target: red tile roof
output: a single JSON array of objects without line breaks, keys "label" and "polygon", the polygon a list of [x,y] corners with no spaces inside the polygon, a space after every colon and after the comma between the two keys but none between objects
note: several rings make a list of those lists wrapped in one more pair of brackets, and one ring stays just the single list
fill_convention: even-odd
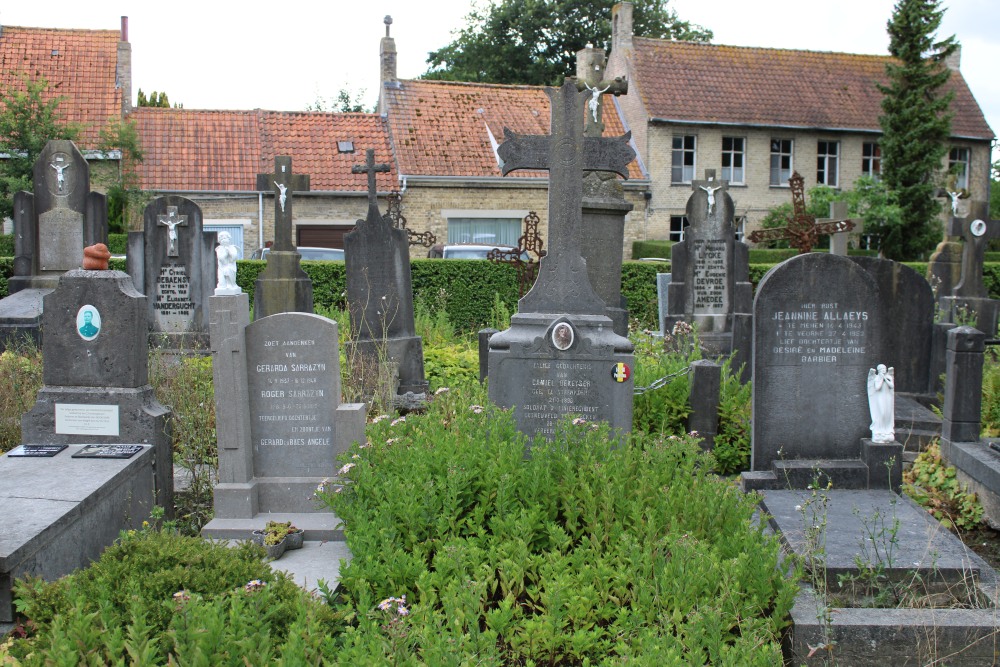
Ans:
[{"label": "red tile roof", "polygon": [[[518,133],[546,134],[550,132],[549,101],[543,87],[414,80],[406,80],[385,88],[389,126],[400,172],[405,175],[500,177],[500,172],[486,128],[490,130],[497,142],[502,142],[504,126]],[[622,123],[612,104],[605,104],[605,136],[614,136],[624,134]],[[544,172],[515,171],[507,177],[544,176]],[[643,178],[637,162],[633,161],[630,167],[630,178]]]},{"label": "red tile roof", "polygon": [[[690,122],[878,131],[882,96],[875,83],[886,83],[885,66],[890,56],[882,56],[715,45],[635,37],[633,41],[635,85],[651,118]],[[993,133],[961,74],[955,72],[946,87],[954,92],[952,130],[954,136],[991,140]]]},{"label": "red tile roof", "polygon": [[[138,170],[142,189],[189,191],[253,191],[256,186],[256,174],[273,172],[275,155],[292,156],[294,173],[310,174],[310,188],[314,191],[366,191],[367,175],[351,173],[352,165],[365,163],[365,149],[374,148],[376,161],[390,164],[392,171],[376,175],[378,191],[391,191],[399,188],[384,121],[379,115],[355,113],[341,114],[313,112],[229,111],[147,108],[135,109],[130,116],[136,123],[145,158]],[[339,153],[337,141],[353,140],[355,153]]]},{"label": "red tile roof", "polygon": [[56,110],[63,119],[83,125],[79,145],[83,148],[96,147],[100,128],[110,119],[121,115],[121,89],[116,86],[117,54],[120,32],[115,30],[73,30],[1,26],[0,31],[0,87],[24,90],[23,75],[34,81],[44,76],[49,85],[47,99],[64,96]]}]

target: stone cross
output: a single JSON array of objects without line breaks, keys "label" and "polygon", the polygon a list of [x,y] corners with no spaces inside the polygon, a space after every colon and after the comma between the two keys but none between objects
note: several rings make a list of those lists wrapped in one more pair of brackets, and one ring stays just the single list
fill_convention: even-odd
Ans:
[{"label": "stone cross", "polygon": [[791,246],[798,249],[800,254],[809,253],[818,241],[819,236],[853,230],[854,222],[850,220],[838,220],[826,221],[818,224],[813,216],[809,215],[806,209],[804,193],[804,178],[796,171],[789,179],[793,200],[793,214],[786,227],[772,229],[756,230],[748,235],[749,240],[754,243],[771,240],[789,240]]},{"label": "stone cross", "polygon": [[589,94],[578,91],[574,80],[568,78],[561,88],[545,88],[550,99],[551,135],[519,135],[504,127],[505,140],[498,148],[497,153],[503,163],[502,175],[520,169],[549,170],[549,251],[542,263],[538,280],[533,288],[521,301],[519,311],[524,312],[604,313],[605,304],[594,291],[590,283],[581,250],[583,181],[583,170],[616,172],[627,179],[627,166],[636,156],[629,144],[630,132],[617,138],[584,137],[580,119],[582,111],[582,98]]},{"label": "stone cross", "polygon": [[587,90],[590,94],[590,98],[587,103],[587,111],[585,115],[585,122],[584,135],[588,137],[601,137],[604,131],[602,98],[605,93],[612,94],[616,96],[627,94],[628,90],[628,82],[620,76],[610,81],[601,79],[602,70],[587,70],[594,75],[585,80],[577,82],[577,88],[582,91]]},{"label": "stone cross", "polygon": [[376,174],[381,173],[390,172],[390,166],[385,163],[375,164],[375,151],[372,149],[366,149],[366,165],[352,165],[352,172],[353,174],[367,173],[368,177],[368,192],[369,208],[373,207],[377,210],[377,199]]},{"label": "stone cross", "polygon": [[275,235],[272,251],[294,251],[294,245],[292,241],[292,192],[310,191],[310,175],[300,175],[292,173],[292,160],[290,156],[275,156],[275,170],[273,174],[257,174],[257,191],[271,191],[275,193],[275,221],[274,225]]},{"label": "stone cross", "polygon": [[989,294],[983,282],[983,274],[984,254],[991,239],[1000,237],[1000,221],[990,219],[988,213],[988,204],[983,201],[970,201],[968,216],[964,218],[951,218],[948,225],[948,236],[962,236],[965,240],[962,259],[962,279],[952,290],[952,295],[958,297],[969,297],[988,298]]},{"label": "stone cross", "polygon": [[[852,229],[861,232],[863,220],[859,218],[853,218],[849,217],[847,202],[843,201],[830,202],[830,218],[825,218],[817,219],[817,225],[824,225],[829,223],[852,222]],[[845,230],[842,232],[835,232],[831,234],[830,245],[830,253],[843,256],[847,255],[848,234],[850,230]]]},{"label": "stone cross", "polygon": [[717,201],[722,199],[728,190],[728,181],[716,181],[715,178],[716,173],[714,169],[705,169],[705,180],[693,180],[691,185],[694,192],[704,191],[707,196],[707,203],[706,210],[703,216],[693,220],[689,220],[689,224],[694,225],[713,216],[717,209],[716,205]]},{"label": "stone cross", "polygon": [[188,227],[188,215],[182,215],[178,216],[176,206],[168,206],[166,215],[161,214],[157,216],[157,224],[167,227],[168,241],[168,246],[167,257],[179,257],[178,244],[178,234],[176,230],[176,226]]}]

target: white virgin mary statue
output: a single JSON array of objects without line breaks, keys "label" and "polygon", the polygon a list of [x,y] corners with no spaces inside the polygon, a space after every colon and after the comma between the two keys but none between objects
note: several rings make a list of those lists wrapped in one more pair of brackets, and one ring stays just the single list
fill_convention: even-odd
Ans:
[{"label": "white virgin mary statue", "polygon": [[878,443],[894,442],[894,368],[888,368],[883,364],[879,364],[876,369],[870,369],[868,374],[867,385],[868,398],[872,421],[871,425],[872,441]]}]

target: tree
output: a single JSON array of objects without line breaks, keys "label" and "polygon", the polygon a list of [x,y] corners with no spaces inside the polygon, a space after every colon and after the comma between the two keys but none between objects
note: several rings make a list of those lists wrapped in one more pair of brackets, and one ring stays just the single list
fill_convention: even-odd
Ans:
[{"label": "tree", "polygon": [[143,162],[144,156],[135,120],[118,120],[103,126],[100,135],[100,149],[105,152],[116,150],[121,152],[117,170],[107,187],[109,231],[113,233],[124,233],[132,229],[141,229],[142,212],[150,196],[139,188],[138,165]]},{"label": "tree", "polygon": [[64,98],[46,95],[48,84],[44,77],[32,80],[25,76],[21,76],[21,85],[13,85],[0,93],[0,100],[4,100],[0,108],[0,152],[6,155],[0,159],[0,219],[13,216],[13,195],[20,190],[32,191],[33,166],[48,141],[55,139],[75,139],[79,134],[79,127],[63,120],[58,113],[58,106]]},{"label": "tree", "polygon": [[342,87],[338,92],[337,96],[335,100],[329,100],[318,95],[315,102],[306,106],[306,111],[328,112],[351,113],[349,112],[370,113],[374,112],[374,107],[369,107],[364,104],[363,96],[367,90],[363,89],[352,97],[350,91]]},{"label": "tree", "polygon": [[1000,160],[993,163],[992,168],[990,190],[990,218],[995,219],[1000,218]]},{"label": "tree", "polygon": [[[428,79],[533,85],[560,85],[565,75],[575,73],[575,53],[590,44],[609,47],[611,35],[611,9],[617,0],[500,0],[485,6],[476,6],[466,17],[467,24],[447,46],[430,53],[427,61],[431,67],[422,77]],[[635,32],[646,37],[708,42],[712,37],[711,31],[678,19],[676,13],[666,8],[667,0],[634,0],[633,21]]]},{"label": "tree", "polygon": [[957,47],[954,36],[935,42],[935,33],[940,25],[944,10],[939,9],[940,0],[899,0],[887,25],[890,38],[889,52],[895,58],[886,65],[888,84],[877,86],[883,94],[881,124],[882,178],[899,206],[901,214],[896,224],[886,221],[869,230],[879,235],[881,255],[893,259],[910,260],[924,257],[941,238],[941,227],[937,217],[942,204],[935,196],[938,177],[950,134],[949,105],[953,96],[940,91],[951,74],[943,62]]},{"label": "tree", "polygon": [[137,107],[147,107],[170,108],[170,104],[166,92],[159,93],[155,90],[147,97],[140,87],[137,93]]}]

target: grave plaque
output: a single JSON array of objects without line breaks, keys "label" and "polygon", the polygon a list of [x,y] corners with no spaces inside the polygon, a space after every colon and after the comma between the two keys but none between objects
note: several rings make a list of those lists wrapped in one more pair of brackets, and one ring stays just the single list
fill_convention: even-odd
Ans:
[{"label": "grave plaque", "polygon": [[340,395],[340,383],[337,324],[317,315],[302,313],[282,313],[256,320],[246,328],[247,372],[251,421],[250,430],[254,456],[255,477],[324,477],[335,475],[334,414]]},{"label": "grave plaque", "polygon": [[792,258],[769,271],[759,285],[754,304],[752,470],[769,470],[774,462],[793,459],[836,460],[860,459],[861,439],[869,437],[870,418],[866,386],[867,371],[883,361],[880,357],[882,316],[877,283],[864,268],[847,258],[812,252]]},{"label": "grave plaque", "polygon": [[143,445],[89,445],[84,447],[72,455],[72,458],[99,459],[128,459],[144,449]]},{"label": "grave plaque", "polygon": [[7,452],[7,456],[12,457],[43,458],[49,458],[53,457],[68,447],[68,445],[21,445]]}]

